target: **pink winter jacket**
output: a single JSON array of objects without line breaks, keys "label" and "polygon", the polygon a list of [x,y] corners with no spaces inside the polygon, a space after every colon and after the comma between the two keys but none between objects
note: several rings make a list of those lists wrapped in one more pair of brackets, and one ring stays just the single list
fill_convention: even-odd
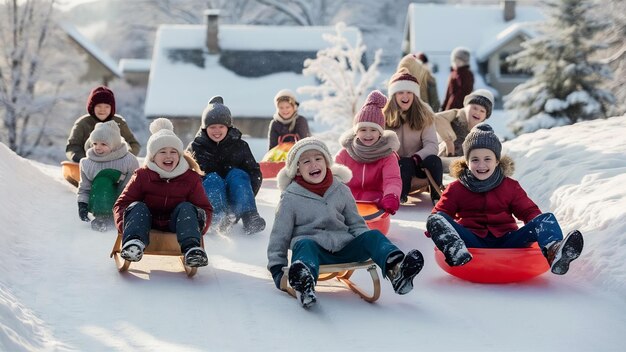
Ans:
[{"label": "pink winter jacket", "polygon": [[439,148],[435,124],[430,125],[420,131],[410,129],[408,122],[403,124],[403,125],[395,129],[388,129],[396,132],[396,133],[400,142],[400,147],[397,154],[401,157],[411,157],[415,154],[419,156],[422,160],[431,155],[437,155]]},{"label": "pink winter jacket", "polygon": [[400,171],[397,154],[393,153],[376,161],[369,163],[364,163],[358,162],[351,157],[344,148],[335,156],[335,161],[346,166],[351,170],[353,175],[351,180],[347,184],[356,200],[365,201],[377,201],[387,194],[395,194],[399,200],[402,187],[402,183],[400,175]]}]

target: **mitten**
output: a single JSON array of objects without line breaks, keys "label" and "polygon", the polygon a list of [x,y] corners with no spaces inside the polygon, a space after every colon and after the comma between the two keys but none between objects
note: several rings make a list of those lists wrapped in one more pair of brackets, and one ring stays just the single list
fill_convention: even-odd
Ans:
[{"label": "mitten", "polygon": [[422,163],[422,159],[419,155],[415,154],[412,157],[413,160],[415,164],[415,166],[419,168],[420,164]]},{"label": "mitten", "polygon": [[90,220],[88,216],[88,204],[84,202],[78,202],[78,209],[79,217],[82,221],[89,222],[90,222]]},{"label": "mitten", "polygon": [[72,157],[72,161],[76,162],[74,163],[79,163],[81,159],[81,158],[78,154],[74,154]]},{"label": "mitten", "polygon": [[270,271],[276,287],[279,289],[281,289],[280,285],[283,275],[284,274],[282,268],[284,267],[281,265],[275,265],[270,268]]},{"label": "mitten", "polygon": [[383,209],[387,212],[393,215],[394,215],[399,208],[400,204],[400,202],[398,196],[394,194],[387,194],[380,200],[378,206]]}]

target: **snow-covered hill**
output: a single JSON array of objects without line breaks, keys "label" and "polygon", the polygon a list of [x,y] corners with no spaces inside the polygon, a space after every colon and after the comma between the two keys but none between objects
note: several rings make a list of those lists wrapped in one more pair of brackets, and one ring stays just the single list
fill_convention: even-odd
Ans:
[{"label": "snow-covered hill", "polygon": [[[109,255],[116,233],[95,233],[77,217],[75,190],[62,180],[59,168],[24,160],[0,144],[0,223],[3,229],[0,238],[0,350],[5,351],[112,351],[319,351],[418,351],[622,351],[622,335],[626,328],[626,156],[626,115],[528,134],[505,144],[505,151],[517,161],[516,177],[544,211],[554,211],[565,231],[578,227],[585,236],[585,250],[565,277],[546,274],[525,283],[502,285],[481,285],[461,281],[446,274],[434,263],[432,242],[424,237],[424,221],[431,208],[426,194],[414,206],[404,206],[393,218],[389,237],[403,249],[419,248],[426,256],[425,268],[415,281],[415,290],[406,296],[396,296],[388,282],[383,282],[381,299],[370,305],[340,285],[330,282],[319,283],[318,306],[305,312],[293,298],[275,289],[266,267],[266,246],[279,193],[273,180],[265,180],[258,197],[259,210],[270,226],[260,234],[248,238],[238,224],[230,236],[205,235],[210,264],[189,280],[175,258],[147,257],[124,274],[118,273]],[[367,277],[357,272],[356,281],[368,285]]]}]

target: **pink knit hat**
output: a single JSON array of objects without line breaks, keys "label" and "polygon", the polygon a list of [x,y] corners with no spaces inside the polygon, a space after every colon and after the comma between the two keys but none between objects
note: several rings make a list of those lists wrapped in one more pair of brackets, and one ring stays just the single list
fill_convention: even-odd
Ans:
[{"label": "pink knit hat", "polygon": [[356,133],[360,127],[372,127],[377,129],[381,134],[384,132],[385,120],[382,110],[387,102],[387,98],[378,90],[375,90],[368,94],[365,104],[355,116],[354,121],[354,132]]},{"label": "pink knit hat", "polygon": [[420,97],[420,89],[419,84],[416,77],[410,74],[408,70],[403,67],[398,70],[391,78],[389,85],[388,91],[388,95],[390,98],[394,94],[401,91],[407,91],[412,92],[415,96]]}]

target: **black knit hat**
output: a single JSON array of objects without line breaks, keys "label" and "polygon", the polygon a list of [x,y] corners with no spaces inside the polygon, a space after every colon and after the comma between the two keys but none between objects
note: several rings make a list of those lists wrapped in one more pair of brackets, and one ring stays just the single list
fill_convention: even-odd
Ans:
[{"label": "black knit hat", "polygon": [[474,127],[466,137],[463,143],[463,152],[466,160],[469,160],[469,153],[474,149],[478,149],[482,148],[489,149],[494,152],[497,160],[500,160],[502,146],[500,141],[494,132],[491,126],[485,123],[480,123]]},{"label": "black knit hat", "polygon": [[224,125],[228,127],[232,127],[232,119],[230,110],[224,104],[223,98],[220,96],[213,96],[209,101],[208,105],[204,110],[202,114],[202,118],[201,129],[205,129],[209,126],[215,124],[220,124]]}]

